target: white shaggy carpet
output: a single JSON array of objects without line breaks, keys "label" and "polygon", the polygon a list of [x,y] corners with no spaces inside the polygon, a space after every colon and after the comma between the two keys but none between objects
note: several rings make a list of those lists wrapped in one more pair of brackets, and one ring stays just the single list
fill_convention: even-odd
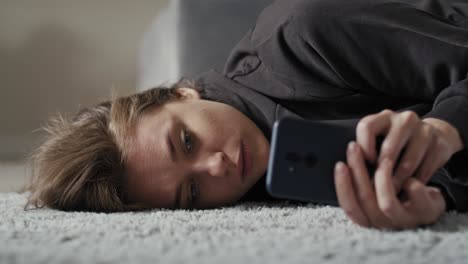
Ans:
[{"label": "white shaggy carpet", "polygon": [[432,226],[411,231],[389,232],[360,228],[351,223],[339,208],[300,205],[287,202],[271,204],[261,203],[246,203],[235,206],[212,210],[186,211],[156,210],[149,212],[104,214],[92,213],[68,213],[48,209],[24,211],[25,194],[0,193],[0,263],[223,263],[373,263],[442,263],[447,264],[468,263],[468,214],[449,213],[444,215],[440,222]]}]

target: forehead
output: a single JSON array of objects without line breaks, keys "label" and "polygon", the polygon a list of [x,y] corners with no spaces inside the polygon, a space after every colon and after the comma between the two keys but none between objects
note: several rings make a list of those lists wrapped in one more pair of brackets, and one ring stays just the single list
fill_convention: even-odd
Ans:
[{"label": "forehead", "polygon": [[176,180],[168,174],[168,153],[165,153],[165,136],[172,123],[169,112],[164,109],[156,109],[148,112],[145,115],[136,126],[134,131],[133,138],[134,144],[129,152],[125,162],[126,172],[125,183],[129,199],[135,202],[140,202],[149,203],[155,206],[162,207],[166,207],[171,206],[175,189]]},{"label": "forehead", "polygon": [[134,144],[131,153],[131,158],[128,160],[139,168],[145,168],[141,165],[148,165],[156,158],[162,158],[163,151],[166,133],[168,132],[171,125],[172,124],[171,115],[165,108],[159,108],[149,111],[143,115],[143,116],[136,125],[133,136],[133,140]]}]

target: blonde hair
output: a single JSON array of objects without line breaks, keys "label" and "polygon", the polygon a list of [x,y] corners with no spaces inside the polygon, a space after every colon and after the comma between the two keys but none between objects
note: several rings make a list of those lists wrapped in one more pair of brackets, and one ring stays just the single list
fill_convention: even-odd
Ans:
[{"label": "blonde hair", "polygon": [[30,180],[23,190],[30,192],[25,209],[46,207],[68,211],[79,211],[112,212],[149,209],[147,205],[141,204],[131,204],[126,202],[122,184],[122,178],[125,172],[124,164],[132,129],[146,112],[150,109],[180,98],[175,89],[183,87],[198,89],[193,82],[187,79],[183,79],[169,87],[162,86],[128,96],[122,97],[115,97],[108,101],[103,102],[94,107],[84,109],[79,112],[70,120],[60,114],[50,119],[48,124],[42,129],[47,133],[44,142],[30,155],[29,160],[32,171]]}]

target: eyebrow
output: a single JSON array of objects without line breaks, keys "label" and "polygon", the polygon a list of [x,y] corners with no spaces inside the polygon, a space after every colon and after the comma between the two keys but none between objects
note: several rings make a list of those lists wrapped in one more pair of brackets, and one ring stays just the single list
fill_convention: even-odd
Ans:
[{"label": "eyebrow", "polygon": [[[169,155],[172,162],[173,165],[176,161],[175,154],[175,148],[170,135],[170,130],[168,130],[168,131],[166,134],[166,149],[168,149]],[[176,191],[175,198],[174,208],[177,209],[181,208],[180,207],[181,194],[182,184],[179,184]]]},{"label": "eyebrow", "polygon": [[172,162],[173,163],[175,163],[176,159],[175,158],[175,149],[172,141],[170,136],[170,132],[169,130],[166,134],[166,150],[167,148]]}]

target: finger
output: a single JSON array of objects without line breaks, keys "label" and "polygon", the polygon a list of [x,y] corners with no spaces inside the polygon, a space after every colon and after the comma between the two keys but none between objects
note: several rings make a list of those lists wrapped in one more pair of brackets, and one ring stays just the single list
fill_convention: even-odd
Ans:
[{"label": "finger", "polygon": [[358,124],[356,128],[356,141],[361,147],[365,157],[365,159],[373,163],[376,163],[378,154],[377,151],[377,146],[376,139],[378,135],[386,134],[391,125],[391,117],[393,114],[393,112],[389,110],[384,110],[376,114],[369,115],[361,119]]},{"label": "finger", "polygon": [[434,202],[434,207],[435,207],[442,213],[446,211],[446,204],[445,199],[441,192],[439,188],[435,187],[426,186],[427,189],[430,197]]},{"label": "finger", "polygon": [[421,182],[413,178],[409,178],[405,183],[403,187],[405,191],[408,195],[409,200],[408,211],[412,216],[415,220],[417,224],[429,224],[435,222],[444,210],[444,199],[442,195],[438,189],[431,187],[426,186]]},{"label": "finger", "polygon": [[359,204],[357,200],[350,175],[349,170],[343,162],[339,162],[335,167],[335,185],[338,201],[340,206],[344,211],[347,216],[355,223],[361,226],[366,227],[370,227],[370,223],[367,217],[364,213]]},{"label": "finger", "polygon": [[401,188],[402,184],[406,181],[407,178],[411,177],[419,166],[425,156],[428,149],[434,137],[432,127],[424,123],[417,132],[413,134],[407,144],[406,149],[400,161],[396,163],[397,167],[393,179],[394,186],[397,193]]},{"label": "finger", "polygon": [[[437,136],[436,139],[429,146],[415,174],[415,178],[419,179],[422,183],[427,183],[433,175],[437,169],[441,168],[447,161],[445,157],[449,157],[449,153],[442,153],[447,150],[447,149],[440,140]],[[437,153],[436,155],[432,153]]]},{"label": "finger", "polygon": [[393,226],[390,220],[386,218],[384,214],[380,210],[377,204],[375,193],[371,184],[369,175],[364,160],[363,154],[358,144],[354,142],[349,143],[347,153],[347,158],[351,176],[354,184],[358,201],[365,214],[373,226],[380,228],[392,228]]},{"label": "finger", "polygon": [[394,116],[394,120],[386,137],[382,144],[379,155],[378,160],[378,165],[386,158],[387,158],[393,161],[396,161],[403,148],[407,143],[415,128],[420,125],[420,120],[416,113],[411,111],[405,111]]},{"label": "finger", "polygon": [[405,227],[410,226],[413,221],[410,216],[403,207],[398,199],[394,188],[392,179],[393,177],[392,171],[393,163],[390,159],[385,159],[376,171],[374,180],[375,184],[376,194],[378,205],[380,209],[386,217],[390,219],[396,226],[401,227]]}]

